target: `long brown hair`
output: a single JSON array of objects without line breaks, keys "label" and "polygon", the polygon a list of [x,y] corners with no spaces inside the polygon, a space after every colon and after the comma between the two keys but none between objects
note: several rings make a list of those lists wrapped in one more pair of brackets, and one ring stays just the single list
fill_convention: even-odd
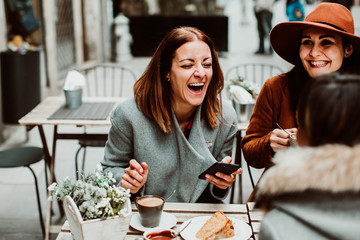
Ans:
[{"label": "long brown hair", "polygon": [[175,51],[184,44],[191,41],[200,40],[206,43],[210,49],[212,57],[213,76],[208,87],[206,95],[202,104],[202,115],[211,128],[217,127],[217,118],[219,114],[222,120],[221,100],[218,96],[224,87],[224,78],[220,66],[217,54],[212,40],[199,29],[192,27],[178,27],[167,33],[160,43],[152,57],[150,62],[142,76],[136,82],[134,86],[134,93],[136,104],[147,117],[155,121],[162,131],[166,133],[171,131],[171,90],[170,86],[166,80],[166,75],[170,72],[173,58],[175,57]]}]

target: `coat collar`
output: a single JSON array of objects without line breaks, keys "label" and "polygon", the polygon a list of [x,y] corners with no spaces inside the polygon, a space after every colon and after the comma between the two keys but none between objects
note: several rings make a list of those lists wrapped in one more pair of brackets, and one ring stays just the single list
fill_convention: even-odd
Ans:
[{"label": "coat collar", "polygon": [[349,192],[360,192],[360,176],[359,172],[360,166],[360,145],[354,147],[350,147],[343,145],[332,145],[334,144],[317,147],[302,147],[290,148],[276,154],[274,158],[275,165],[266,171],[261,178],[256,195],[257,200],[283,194],[304,192],[305,191],[319,191],[332,193]]}]

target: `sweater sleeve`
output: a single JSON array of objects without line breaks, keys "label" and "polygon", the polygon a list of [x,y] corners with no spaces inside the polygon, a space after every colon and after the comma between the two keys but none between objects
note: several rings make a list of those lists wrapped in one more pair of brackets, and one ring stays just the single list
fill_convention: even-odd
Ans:
[{"label": "sweater sleeve", "polygon": [[269,167],[273,165],[271,160],[274,153],[270,146],[270,136],[273,129],[274,115],[273,90],[272,92],[270,81],[266,81],[257,99],[251,119],[245,135],[242,140],[241,145],[245,159],[249,165],[256,168],[260,168]]},{"label": "sweater sleeve", "polygon": [[258,168],[266,168],[273,165],[272,158],[275,154],[270,146],[270,136],[272,132],[276,127],[277,121],[284,129],[297,127],[295,115],[291,107],[290,91],[288,87],[288,81],[291,81],[285,73],[280,75],[276,76],[269,79],[265,82],[255,105],[246,134],[242,140],[241,145],[245,159],[249,165]]},{"label": "sweater sleeve", "polygon": [[113,112],[111,116],[111,121],[112,125],[110,129],[107,142],[105,146],[104,155],[104,159],[101,163],[105,171],[110,171],[113,175],[116,180],[117,184],[119,184],[125,169],[129,166],[129,162],[133,157],[133,138],[131,129],[132,127],[130,121],[126,117],[120,104]]}]

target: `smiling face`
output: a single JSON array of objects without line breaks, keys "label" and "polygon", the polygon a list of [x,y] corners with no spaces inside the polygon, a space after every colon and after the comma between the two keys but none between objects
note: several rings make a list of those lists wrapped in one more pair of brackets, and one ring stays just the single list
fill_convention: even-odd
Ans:
[{"label": "smiling face", "polygon": [[352,46],[349,44],[344,51],[344,49],[342,36],[338,34],[328,30],[320,29],[314,27],[305,30],[302,34],[301,43],[299,52],[300,58],[305,69],[308,72],[309,76],[313,78],[339,70],[342,65],[345,53],[345,50],[351,54],[352,50]]},{"label": "smiling face", "polygon": [[170,83],[172,91],[172,105],[175,111],[181,109],[185,110],[194,109],[202,103],[204,99],[213,74],[212,63],[212,55],[209,47],[204,41],[196,40],[184,44],[177,49],[175,53],[175,56],[172,61],[172,65],[167,77],[170,78]]}]

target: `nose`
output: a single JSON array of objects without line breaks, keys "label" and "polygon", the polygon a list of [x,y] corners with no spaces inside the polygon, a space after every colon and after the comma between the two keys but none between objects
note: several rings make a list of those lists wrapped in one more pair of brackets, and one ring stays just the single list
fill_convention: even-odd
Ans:
[{"label": "nose", "polygon": [[199,66],[195,69],[194,76],[197,77],[201,78],[205,76],[205,68],[204,70],[203,66]]},{"label": "nose", "polygon": [[314,44],[314,45],[311,50],[310,54],[312,57],[316,57],[320,55],[321,55],[322,50],[320,46],[318,44]]}]

